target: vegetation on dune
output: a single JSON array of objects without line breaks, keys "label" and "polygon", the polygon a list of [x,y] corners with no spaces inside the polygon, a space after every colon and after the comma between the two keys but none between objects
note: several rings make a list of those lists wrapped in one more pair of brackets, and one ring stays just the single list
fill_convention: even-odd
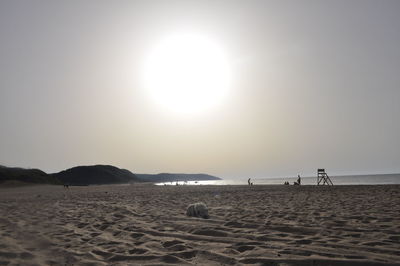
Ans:
[{"label": "vegetation on dune", "polygon": [[105,184],[113,184],[126,183],[137,182],[139,181],[135,174],[126,169],[122,169],[109,165],[94,165],[92,166],[80,166],[74,167],[52,175],[56,177],[64,183],[72,185],[82,185]]},{"label": "vegetation on dune", "polygon": [[122,169],[109,165],[94,165],[90,166],[78,166],[62,171],[58,173],[48,174],[38,169],[27,169],[21,168],[0,166],[0,184],[4,185],[11,184],[57,184],[80,185],[118,184],[138,182],[151,182],[155,183],[160,182],[189,181],[212,180],[217,180],[221,178],[205,174],[184,174],[162,173],[153,175],[151,174],[135,174],[126,169]]},{"label": "vegetation on dune", "polygon": [[10,167],[0,166],[0,184],[13,182],[16,183],[23,182],[21,183],[44,184],[61,184],[60,180],[55,177],[44,172],[38,169],[26,169],[22,168]]}]

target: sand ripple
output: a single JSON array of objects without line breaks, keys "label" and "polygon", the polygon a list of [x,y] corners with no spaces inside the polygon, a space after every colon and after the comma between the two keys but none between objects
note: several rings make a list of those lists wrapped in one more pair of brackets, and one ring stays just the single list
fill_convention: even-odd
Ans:
[{"label": "sand ripple", "polygon": [[[0,265],[178,265],[239,265],[243,264],[280,265],[399,265],[400,257],[400,186],[345,186],[329,188],[325,187],[261,186],[179,186],[126,185],[122,186],[106,186],[72,187],[68,190],[55,186],[42,186],[7,189],[0,189]],[[210,219],[189,218],[185,214],[187,204],[203,201],[209,206]]]}]

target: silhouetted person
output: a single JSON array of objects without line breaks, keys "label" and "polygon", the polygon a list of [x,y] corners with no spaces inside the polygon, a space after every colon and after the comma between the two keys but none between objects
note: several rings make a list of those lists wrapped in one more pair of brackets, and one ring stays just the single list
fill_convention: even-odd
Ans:
[{"label": "silhouetted person", "polygon": [[298,185],[301,185],[301,178],[299,174],[298,177],[297,181]]},{"label": "silhouetted person", "polygon": [[251,185],[251,181],[250,183],[251,178],[249,178],[248,181],[248,185]]}]

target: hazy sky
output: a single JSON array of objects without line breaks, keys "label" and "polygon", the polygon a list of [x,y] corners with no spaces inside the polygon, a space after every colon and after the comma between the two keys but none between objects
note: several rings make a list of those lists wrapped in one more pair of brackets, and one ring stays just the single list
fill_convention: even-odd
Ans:
[{"label": "hazy sky", "polygon": [[[374,173],[400,173],[400,1],[337,1],[47,1],[1,0],[0,6],[0,165],[34,167],[49,172],[56,172],[77,165],[110,164],[139,173],[174,172],[204,172],[227,178],[309,175],[314,175],[318,167],[324,167],[331,174]],[[206,36],[222,47],[230,65],[232,75],[228,93],[216,108],[194,115],[176,115],[150,99],[142,81],[143,64],[152,48],[166,36],[177,32],[186,32]]]}]

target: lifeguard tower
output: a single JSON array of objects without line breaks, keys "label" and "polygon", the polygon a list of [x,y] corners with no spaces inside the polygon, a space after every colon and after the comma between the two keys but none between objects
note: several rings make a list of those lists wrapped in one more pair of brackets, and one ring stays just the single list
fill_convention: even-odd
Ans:
[{"label": "lifeguard tower", "polygon": [[326,174],[325,169],[318,169],[317,174],[317,185],[332,185],[333,187],[333,184],[327,173]]}]

